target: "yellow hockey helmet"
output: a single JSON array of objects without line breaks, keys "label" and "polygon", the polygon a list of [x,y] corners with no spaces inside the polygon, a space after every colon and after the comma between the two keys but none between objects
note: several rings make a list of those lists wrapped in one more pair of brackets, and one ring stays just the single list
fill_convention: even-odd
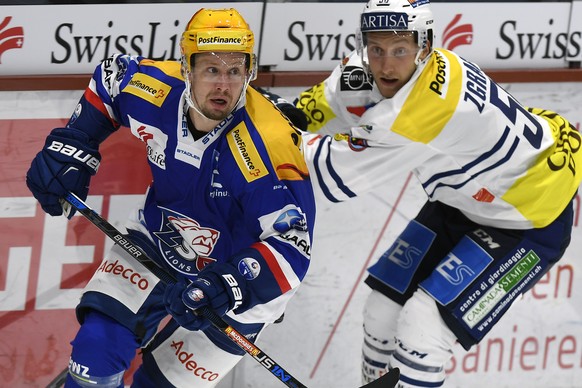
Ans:
[{"label": "yellow hockey helmet", "polygon": [[192,55],[197,53],[206,52],[238,52],[248,54],[249,61],[248,66],[252,81],[256,75],[256,59],[253,53],[254,43],[254,35],[248,24],[236,9],[232,8],[226,9],[213,9],[203,8],[196,12],[189,21],[182,36],[180,46],[183,60],[187,66],[189,66]]}]

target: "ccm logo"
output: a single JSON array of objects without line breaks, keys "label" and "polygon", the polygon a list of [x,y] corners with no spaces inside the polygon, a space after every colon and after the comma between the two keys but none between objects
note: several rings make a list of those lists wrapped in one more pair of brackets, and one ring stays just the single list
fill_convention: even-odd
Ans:
[{"label": "ccm logo", "polygon": [[228,274],[223,274],[222,277],[226,280],[227,284],[231,287],[231,291],[234,298],[235,300],[234,305],[235,306],[231,309],[234,310],[239,307],[242,303],[242,292],[240,288],[239,289],[238,284],[236,280],[232,275]]},{"label": "ccm logo", "polygon": [[98,170],[100,163],[99,159],[96,158],[90,154],[86,153],[82,150],[80,150],[75,147],[53,140],[52,144],[46,149],[54,151],[73,158],[79,161],[84,164],[88,167],[96,172]]}]

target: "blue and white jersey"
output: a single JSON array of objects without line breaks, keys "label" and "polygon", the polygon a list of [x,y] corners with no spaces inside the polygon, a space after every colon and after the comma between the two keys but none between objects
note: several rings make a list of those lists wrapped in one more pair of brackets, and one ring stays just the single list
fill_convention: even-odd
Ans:
[{"label": "blue and white jersey", "polygon": [[153,179],[134,227],[148,233],[159,252],[160,265],[177,275],[194,278],[207,264],[229,262],[248,280],[245,304],[228,314],[241,322],[272,322],[282,314],[286,304],[304,277],[309,266],[315,211],[314,198],[307,168],[301,149],[300,134],[271,102],[251,87],[232,114],[202,138],[195,140],[188,128],[184,81],[178,62],[160,62],[124,55],[115,55],[98,66],[68,126],[81,129],[100,142],[120,128],[130,131],[144,145],[144,159],[148,162]]},{"label": "blue and white jersey", "polygon": [[431,201],[439,201],[462,211],[468,218],[480,224],[509,229],[527,229],[547,226],[558,217],[572,199],[582,179],[581,135],[567,120],[554,112],[522,106],[506,91],[492,80],[476,65],[447,50],[436,49],[417,69],[409,82],[390,99],[380,99],[377,87],[360,79],[365,74],[357,54],[350,55],[326,80],[301,94],[296,103],[309,116],[311,132],[336,133],[335,137],[322,137],[317,134],[304,135],[305,153],[317,196],[333,202],[342,201],[369,190],[405,172],[413,171]]}]

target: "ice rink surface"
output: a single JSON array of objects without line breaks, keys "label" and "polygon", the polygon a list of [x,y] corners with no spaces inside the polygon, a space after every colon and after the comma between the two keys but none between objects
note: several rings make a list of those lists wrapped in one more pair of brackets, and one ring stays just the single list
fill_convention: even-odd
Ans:
[{"label": "ice rink surface", "polygon": [[[370,289],[363,283],[366,268],[386,250],[410,218],[414,216],[426,198],[414,177],[406,175],[386,187],[380,187],[372,194],[350,201],[318,209],[311,268],[297,294],[291,301],[283,322],[268,328],[257,343],[262,349],[308,387],[333,388],[354,388],[360,386],[360,361],[362,333],[362,307]],[[452,373],[444,388],[514,387],[519,386],[552,388],[582,387],[581,367],[582,359],[576,361],[577,374],[557,380],[540,370],[521,373],[495,373],[493,365],[486,374],[482,367],[473,374]],[[582,85],[578,83],[502,84],[515,97],[526,105],[556,111],[575,123],[582,123]],[[221,387],[246,388],[279,387],[284,386],[255,360],[245,357],[229,378],[221,383]],[[491,333],[491,338],[498,332],[519,332],[519,320],[529,320],[544,310],[533,312],[524,300],[522,309],[519,303]],[[303,88],[272,88],[274,92],[292,100]],[[582,331],[581,313],[574,313],[574,326]],[[454,353],[461,358],[465,353],[460,346]],[[578,294],[576,305],[582,308],[582,294]],[[548,306],[548,319],[552,319],[550,306]]]},{"label": "ice rink surface", "polygon": [[[363,282],[366,268],[380,256],[425,201],[425,196],[413,176],[405,175],[385,187],[379,187],[372,193],[348,202],[320,207],[318,211],[311,267],[300,289],[290,303],[283,322],[269,327],[256,344],[296,378],[308,387],[331,388],[351,388],[360,386],[360,347],[362,336],[362,307],[369,290]],[[490,364],[486,371],[481,360],[472,373],[459,372],[459,362],[446,384],[446,388],[467,387],[582,387],[582,360],[579,347],[582,347],[582,337],[578,333],[575,366],[557,371],[550,366],[518,373],[518,362],[498,372]],[[524,104],[556,111],[575,123],[582,123],[582,85],[578,83],[544,83],[540,84],[512,84],[503,86]],[[544,332],[534,333],[540,315],[559,326],[565,319],[581,333],[582,292],[570,300],[571,306],[562,308],[560,317],[553,313],[554,304],[537,301],[534,308],[543,310],[532,311],[526,296],[489,335],[494,336],[502,332],[514,335],[506,340],[527,335],[525,326],[530,335],[543,336]],[[0,92],[0,119],[12,117],[17,111],[30,111],[31,104],[36,104],[34,114],[38,117],[53,116],[57,118],[69,117],[82,91],[42,92],[42,99],[34,92]],[[228,377],[219,384],[221,388],[252,388],[279,387],[284,386],[255,360],[246,355],[243,360]],[[582,245],[581,232],[577,229],[572,248],[565,259],[573,263]],[[272,91],[292,100],[302,88],[273,88]],[[460,348],[455,350],[455,356],[461,359],[464,353]],[[563,373],[562,377],[555,378],[557,372]],[[578,292],[582,287],[576,283]],[[575,269],[580,272],[582,265]]]}]

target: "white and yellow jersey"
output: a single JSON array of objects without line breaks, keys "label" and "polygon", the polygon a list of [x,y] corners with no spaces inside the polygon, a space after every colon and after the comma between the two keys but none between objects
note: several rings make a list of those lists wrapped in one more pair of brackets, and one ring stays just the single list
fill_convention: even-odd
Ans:
[{"label": "white and yellow jersey", "polygon": [[343,60],[324,81],[301,93],[295,103],[306,115],[308,120],[308,131],[326,135],[345,131],[348,127],[356,126],[361,116],[367,109],[383,99],[376,86],[369,81],[364,70],[361,59],[354,51]]},{"label": "white and yellow jersey", "polygon": [[[369,85],[356,90],[346,86],[344,70],[357,60],[354,56],[331,74],[328,79],[301,95],[297,105],[311,117],[310,130],[318,130],[322,133],[335,132],[333,137],[310,134],[304,135],[304,149],[317,194],[333,202],[341,201],[370,190],[404,172],[413,171],[431,201],[439,201],[459,209],[470,219],[481,224],[504,228],[521,229],[545,227],[559,215],[575,194],[582,177],[581,136],[569,122],[554,112],[524,107],[492,80],[476,65],[447,50],[437,48],[417,70],[411,79],[393,98],[380,100],[375,86]],[[313,116],[314,109],[321,111],[322,116]],[[325,118],[314,122],[314,117]]]}]

